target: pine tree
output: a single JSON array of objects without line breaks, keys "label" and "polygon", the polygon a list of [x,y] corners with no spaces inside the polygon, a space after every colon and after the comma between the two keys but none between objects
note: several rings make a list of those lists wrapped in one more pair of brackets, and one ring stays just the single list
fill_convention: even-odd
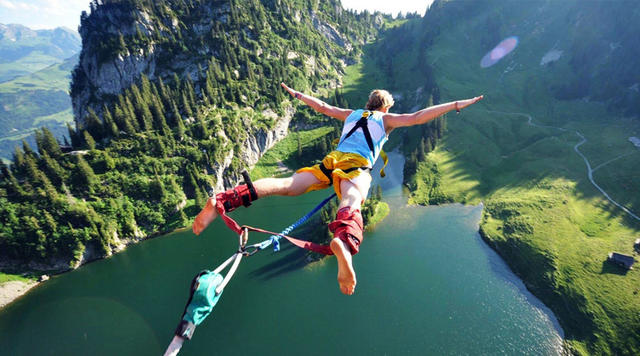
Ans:
[{"label": "pine tree", "polygon": [[18,181],[13,174],[11,170],[4,166],[2,171],[5,178],[8,182],[6,186],[7,192],[8,197],[20,198],[27,194],[26,193],[22,186]]},{"label": "pine tree", "polygon": [[47,175],[52,181],[56,186],[61,186],[64,182],[64,178],[65,172],[63,168],[59,164],[56,160],[52,159],[46,151],[41,154],[42,159],[43,159],[45,164],[45,168]]},{"label": "pine tree", "polygon": [[176,104],[172,100],[172,108],[175,126],[176,128],[176,137],[178,140],[182,140],[184,136],[186,129],[182,118]]},{"label": "pine tree", "polygon": [[133,105],[129,97],[130,96],[125,95],[123,103],[124,103],[123,109],[124,109],[126,116],[127,114],[127,119],[133,126],[137,132],[140,131],[141,127],[138,123],[138,121],[136,118],[135,110]]},{"label": "pine tree", "polygon": [[126,53],[127,51],[127,46],[122,33],[119,33],[118,40],[118,49],[117,53]]},{"label": "pine tree", "polygon": [[104,129],[103,129],[101,120],[100,119],[95,112],[91,107],[89,107],[87,116],[85,118],[85,127],[88,132],[96,139],[100,140],[103,136]]},{"label": "pine tree", "polygon": [[90,150],[95,150],[96,148],[96,143],[94,139],[90,133],[86,130],[84,130],[83,133],[84,143],[85,141],[86,147]]},{"label": "pine tree", "polygon": [[151,99],[157,101],[160,106],[162,112],[163,110],[163,113],[166,109],[161,96],[159,92],[158,85],[153,83],[152,83],[151,87],[152,91],[152,94]]},{"label": "pine tree", "polygon": [[126,98],[132,97],[134,105],[135,115],[138,119],[141,127],[146,131],[153,130],[153,117],[149,108],[150,96],[146,99],[135,84],[132,86],[130,91],[126,91]]},{"label": "pine tree", "polygon": [[179,222],[180,226],[185,226],[189,225],[189,220],[183,209],[180,209],[179,212]]},{"label": "pine tree", "polygon": [[15,146],[12,159],[13,163],[11,167],[13,171],[16,175],[20,176],[24,173],[25,161],[25,156],[22,150],[19,146]]},{"label": "pine tree", "polygon": [[188,100],[186,93],[183,91],[181,98],[182,100],[182,106],[187,117],[194,117],[194,114]]},{"label": "pine tree", "polygon": [[153,97],[151,104],[151,110],[153,117],[155,130],[156,129],[163,132],[169,130],[163,111],[162,105],[157,97]]},{"label": "pine tree", "polygon": [[117,126],[110,111],[107,107],[106,104],[103,108],[103,112],[104,126],[106,131],[106,135],[112,137],[116,137],[119,135],[119,131]]},{"label": "pine tree", "polygon": [[165,108],[167,107],[171,107],[171,98],[170,89],[166,87],[161,77],[157,80],[158,91],[162,100],[162,102]]},{"label": "pine tree", "polygon": [[81,143],[78,137],[76,132],[73,128],[69,123],[66,123],[67,128],[69,136],[69,137],[71,140],[71,146],[74,148],[80,147],[81,145]]},{"label": "pine tree", "polygon": [[86,190],[91,194],[93,194],[95,185],[99,182],[98,179],[93,170],[80,154],[79,156],[78,154],[75,168],[72,176],[73,180],[72,182],[78,190],[82,191]]},{"label": "pine tree", "polygon": [[197,114],[197,100],[196,100],[194,87],[190,77],[189,76],[186,82],[186,87],[185,89],[188,96],[189,104],[193,110],[194,114]]},{"label": "pine tree", "polygon": [[37,156],[29,144],[25,139],[22,139],[22,144],[24,155],[27,157],[37,157]]},{"label": "pine tree", "polygon": [[108,171],[115,169],[116,165],[116,163],[114,159],[109,155],[108,151],[104,150],[106,151],[101,151],[102,153],[104,163],[105,167],[105,170]]},{"label": "pine tree", "polygon": [[[42,141],[43,149],[47,152],[54,158],[58,158],[62,155],[62,151],[58,142],[51,131],[48,128],[44,127],[42,129]],[[38,146],[38,150],[40,151],[40,146]]]},{"label": "pine tree", "polygon": [[152,95],[152,86],[148,78],[145,74],[141,74],[141,92],[142,96],[145,101],[146,104],[149,105],[151,101]]},{"label": "pine tree", "polygon": [[41,170],[37,167],[37,163],[35,157],[29,156],[25,156],[26,171],[27,175],[26,178],[36,187],[40,187],[44,189],[49,195],[56,196],[55,188],[51,182]]},{"label": "pine tree", "polygon": [[161,178],[156,173],[153,183],[150,188],[152,197],[156,199],[155,200],[159,201],[163,201],[167,196],[167,194],[164,183],[163,183]]},{"label": "pine tree", "polygon": [[131,135],[135,133],[136,131],[135,127],[134,127],[125,111],[120,105],[121,104],[116,104],[114,112],[114,118],[121,130]]}]

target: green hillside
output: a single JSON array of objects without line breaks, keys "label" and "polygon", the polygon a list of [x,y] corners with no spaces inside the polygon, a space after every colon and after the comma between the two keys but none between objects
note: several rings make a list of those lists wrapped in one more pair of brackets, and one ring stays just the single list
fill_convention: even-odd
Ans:
[{"label": "green hillside", "polygon": [[[588,180],[586,164],[574,148],[585,138],[585,142],[577,147],[595,169],[594,179],[614,200],[636,213],[640,212],[639,176],[640,152],[627,138],[640,132],[640,122],[622,115],[633,108],[606,108],[614,99],[600,102],[557,95],[569,78],[574,78],[580,53],[574,45],[592,38],[598,27],[592,22],[592,33],[579,32],[583,24],[574,21],[581,16],[591,18],[602,3],[550,2],[486,2],[437,2],[423,20],[414,20],[404,26],[403,45],[386,61],[394,65],[385,84],[399,97],[400,111],[408,111],[416,102],[423,105],[437,95],[442,102],[484,94],[485,100],[459,115],[448,114],[446,135],[416,168],[416,175],[404,177],[416,203],[452,201],[486,205],[480,229],[483,237],[501,254],[530,290],[555,312],[565,331],[568,350],[578,354],[638,354],[640,350],[640,276],[636,269],[628,272],[606,261],[608,253],[614,251],[634,255],[633,242],[640,234],[640,222],[614,205]],[[494,66],[482,70],[479,60],[500,40],[513,35],[519,36],[519,47]],[[427,90],[422,80],[416,81],[416,70],[434,75],[437,90]],[[599,73],[617,73],[615,68],[602,67],[608,55],[595,52],[590,60],[600,61]],[[413,132],[407,132],[405,151],[416,153],[418,140]],[[542,64],[544,56],[554,49],[564,51],[558,60]],[[395,45],[399,38],[386,36],[373,50]],[[639,7],[635,4],[619,22],[627,24]],[[620,15],[619,7],[608,1],[609,12]],[[610,87],[624,87],[625,83],[616,82],[611,74]],[[379,65],[371,68],[372,74],[385,69]]]},{"label": "green hillside", "polygon": [[56,137],[60,138],[68,134],[66,124],[73,121],[71,106],[71,100],[68,93],[72,70],[78,59],[76,55],[61,63],[55,64],[31,74],[19,77],[6,82],[0,83],[0,133],[0,158],[7,160],[11,159],[15,146],[21,146],[21,140],[26,139],[32,146],[36,143],[32,132],[37,128],[46,127],[52,131]]},{"label": "green hillside", "polygon": [[80,49],[81,45],[78,33],[72,30],[61,27],[51,30],[33,30],[18,24],[0,24],[0,83],[14,78],[36,72],[56,63],[60,63],[77,53]]},{"label": "green hillside", "polygon": [[[202,0],[183,2],[135,0],[106,0],[92,6],[91,14],[82,14],[80,32],[83,37],[83,48],[72,76],[71,95],[77,117],[75,126],[68,129],[72,152],[58,143],[51,130],[43,129],[35,132],[35,145],[25,141],[14,151],[12,164],[0,164],[0,258],[13,262],[15,271],[28,270],[27,263],[36,262],[58,270],[76,266],[88,260],[109,256],[131,242],[186,226],[206,200],[209,187],[227,185],[249,166],[247,154],[259,155],[266,145],[267,136],[286,133],[286,126],[312,128],[325,122],[319,116],[302,110],[293,118],[298,106],[278,84],[284,82],[337,102],[343,98],[335,87],[340,81],[345,62],[357,60],[365,43],[376,35],[387,19],[379,14],[358,14],[343,10],[335,1],[310,4],[296,0],[211,2]],[[36,81],[27,79],[8,83],[5,92],[13,96]],[[310,132],[305,138],[319,147],[326,144],[326,131]],[[131,61],[153,65],[135,67]],[[122,87],[120,93],[105,92]],[[285,152],[292,147],[285,142]]]}]

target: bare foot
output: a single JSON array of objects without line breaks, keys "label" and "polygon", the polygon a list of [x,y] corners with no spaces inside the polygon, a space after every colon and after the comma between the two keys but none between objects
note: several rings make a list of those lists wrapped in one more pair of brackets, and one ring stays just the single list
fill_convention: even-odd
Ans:
[{"label": "bare foot", "polygon": [[195,234],[198,235],[217,217],[217,212],[215,206],[216,201],[214,197],[208,199],[206,205],[196,217],[192,226],[192,229]]},{"label": "bare foot", "polygon": [[356,275],[352,263],[352,256],[349,249],[341,239],[333,238],[330,244],[330,248],[334,253],[338,261],[338,274],[337,278],[342,292],[347,295],[352,295],[354,292],[356,284]]}]

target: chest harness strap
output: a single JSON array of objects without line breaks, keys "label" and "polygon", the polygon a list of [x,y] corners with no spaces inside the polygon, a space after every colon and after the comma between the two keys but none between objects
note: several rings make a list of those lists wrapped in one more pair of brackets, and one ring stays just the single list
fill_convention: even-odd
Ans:
[{"label": "chest harness strap", "polygon": [[[368,147],[373,154],[375,154],[375,149],[372,137],[370,132],[368,128],[368,118],[371,114],[371,111],[364,111],[361,118],[357,121],[353,128],[347,133],[342,141],[343,142],[359,129],[362,129],[365,139],[367,143]],[[333,184],[332,175],[332,169],[328,169],[322,162],[319,166],[320,170],[327,176],[331,185]],[[386,176],[384,169],[388,162],[388,157],[386,153],[382,150],[380,150],[380,155],[383,159],[384,163],[383,167],[380,172],[381,178]],[[342,171],[349,173],[353,171],[358,169],[365,170],[371,170],[371,167],[352,167]],[[335,143],[341,142],[337,138],[334,142]]]}]

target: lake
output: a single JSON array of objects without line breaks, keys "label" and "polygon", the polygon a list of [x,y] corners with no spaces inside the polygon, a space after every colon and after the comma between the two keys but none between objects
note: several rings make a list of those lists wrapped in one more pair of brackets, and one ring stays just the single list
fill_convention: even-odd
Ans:
[{"label": "lake", "polygon": [[[341,295],[336,281],[337,265],[333,256],[308,265],[305,252],[283,241],[280,253],[266,250],[244,259],[211,315],[196,329],[193,339],[185,343],[180,355],[493,355],[556,355],[561,353],[562,332],[553,314],[538,300],[529,293],[500,257],[481,240],[477,229],[483,206],[444,205],[432,207],[408,206],[400,186],[402,157],[392,153],[386,179],[375,181],[383,186],[384,198],[391,206],[391,214],[373,231],[367,232],[360,253],[353,258],[359,283],[353,296]],[[56,276],[0,311],[0,355],[158,355],[164,352],[183,311],[192,277],[202,269],[213,269],[237,250],[237,239],[218,218],[199,238],[188,232],[172,233],[131,246],[113,257],[86,265],[75,271]],[[240,208],[232,214],[239,222],[279,231],[306,213],[331,192],[321,191],[294,198],[270,197],[258,201],[249,209]],[[250,243],[265,239],[266,235],[251,233]]]}]

